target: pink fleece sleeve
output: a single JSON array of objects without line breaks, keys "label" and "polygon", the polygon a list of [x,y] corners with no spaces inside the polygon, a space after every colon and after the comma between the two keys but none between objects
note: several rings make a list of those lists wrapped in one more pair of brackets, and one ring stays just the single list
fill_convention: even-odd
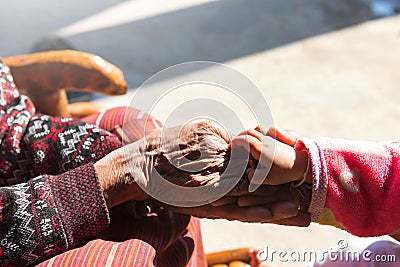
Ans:
[{"label": "pink fleece sleeve", "polygon": [[319,139],[300,139],[296,145],[296,149],[309,151],[313,181],[312,198],[309,209],[313,222],[318,222],[324,209],[328,209],[339,223],[350,233],[360,236],[374,236],[397,233],[400,227],[400,143],[394,143],[384,142],[380,143],[370,142],[352,141],[337,139],[323,138]]}]

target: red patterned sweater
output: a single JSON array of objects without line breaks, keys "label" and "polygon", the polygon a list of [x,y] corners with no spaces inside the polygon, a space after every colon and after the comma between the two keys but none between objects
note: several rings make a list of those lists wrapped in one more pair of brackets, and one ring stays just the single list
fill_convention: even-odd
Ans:
[{"label": "red patterned sweater", "polygon": [[0,190],[0,266],[22,266],[34,263],[77,246],[94,237],[108,225],[109,217],[106,205],[94,168],[93,163],[122,144],[117,137],[93,125],[66,118],[57,118],[35,113],[35,109],[31,101],[25,96],[20,94],[14,83],[8,67],[0,61]]}]

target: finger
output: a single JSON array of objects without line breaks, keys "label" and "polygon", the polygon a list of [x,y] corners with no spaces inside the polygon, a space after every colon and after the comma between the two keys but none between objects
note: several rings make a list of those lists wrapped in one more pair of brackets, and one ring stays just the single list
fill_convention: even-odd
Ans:
[{"label": "finger", "polygon": [[297,205],[301,204],[297,196],[293,194],[286,192],[276,192],[278,193],[267,195],[269,196],[243,196],[238,198],[237,201],[238,206],[242,207],[251,206],[261,206],[284,201],[291,201],[297,204]]},{"label": "finger", "polygon": [[[269,136],[264,136],[263,139],[260,157],[259,159],[259,163],[251,179],[251,183],[249,187],[249,192],[253,192],[256,189],[262,184],[263,184],[268,175],[271,169],[272,165],[274,161],[276,144],[279,142]],[[273,184],[282,184],[281,180],[278,183],[267,181],[264,183]]]},{"label": "finger", "polygon": [[267,135],[275,139],[288,145],[293,146],[296,142],[298,138],[297,134],[294,133],[296,132],[290,131],[286,131],[279,128],[270,128],[267,133]]},{"label": "finger", "polygon": [[247,135],[247,131],[249,130],[245,130],[241,132],[240,132],[237,136]]},{"label": "finger", "polygon": [[238,199],[238,197],[236,197],[226,196],[210,203],[211,206],[223,206],[232,204],[236,204]]},{"label": "finger", "polygon": [[[251,193],[253,192],[263,184],[265,183],[268,184],[272,184],[270,185],[274,184],[270,182],[265,182],[266,179],[270,170],[269,168],[258,168],[254,169],[254,172],[250,171],[249,170],[251,177],[247,178],[250,180],[249,191]],[[273,183],[276,185],[282,184],[278,182],[279,183]]]},{"label": "finger", "polygon": [[264,168],[250,168],[246,170],[247,177],[255,187],[256,186],[263,184],[274,185],[280,185],[284,182],[282,180],[278,179],[277,181],[270,179],[267,181],[265,181],[265,180],[268,175],[270,171],[270,169]]},{"label": "finger", "polygon": [[218,207],[214,207],[210,205],[205,205],[207,206],[189,208],[175,207],[170,208],[176,212],[188,214],[201,218],[219,219],[236,220],[244,221],[249,222],[270,222],[272,219],[272,214],[270,210],[264,207],[255,206],[251,207],[242,208],[235,205],[224,206]]},{"label": "finger", "polygon": [[240,179],[233,189],[226,195],[229,196],[239,196],[248,195],[248,186],[250,182],[246,179]]},{"label": "finger", "polygon": [[246,171],[248,179],[252,182],[251,183],[250,187],[254,189],[249,191],[252,192],[259,186],[265,183],[265,184],[276,185],[282,184],[282,181],[278,180],[279,181],[274,181],[268,180],[268,182],[264,182],[267,177],[270,170],[269,168],[264,168],[260,167],[262,168],[250,168]]},{"label": "finger", "polygon": [[248,135],[250,135],[256,138],[261,141],[262,141],[264,135],[262,134],[261,129],[258,130],[254,129],[250,129],[252,130],[248,130]]},{"label": "finger", "polygon": [[[259,125],[255,127],[254,130],[262,134],[262,135],[266,135],[267,133],[267,131],[263,130],[265,129],[262,129],[260,125]],[[248,134],[248,130],[244,130],[246,131],[243,131],[237,135],[244,135]]]},{"label": "finger", "polygon": [[[251,185],[248,187],[251,188],[252,186],[257,187],[262,184],[267,185],[280,185],[285,184],[292,181],[292,179],[287,178],[287,173],[285,176],[284,173],[279,172],[272,169],[262,168],[248,168],[250,169],[246,170],[247,178],[251,181]],[[269,175],[268,179],[266,179],[268,175]],[[249,191],[252,192],[252,190]]]},{"label": "finger", "polygon": [[310,225],[311,221],[311,215],[307,212],[301,211],[300,210],[296,216],[290,218],[286,218],[281,220],[272,221],[271,223],[279,225],[291,226],[306,227]]},{"label": "finger", "polygon": [[311,221],[310,213],[296,210],[295,205],[289,203],[289,205],[285,204],[280,206],[276,206],[273,208],[274,216],[268,208],[256,206],[245,208],[240,208],[234,205],[219,207],[213,207],[209,205],[191,208],[169,207],[176,212],[187,214],[197,217],[202,218],[237,220],[246,222],[263,223],[272,223],[280,225],[307,227]]},{"label": "finger", "polygon": [[[238,196],[237,202],[239,206],[255,206],[253,205],[263,206],[267,205],[271,203],[276,203],[284,201],[289,201],[300,205],[304,198],[298,190],[293,190],[290,184],[286,184],[278,186],[262,186],[253,193],[240,196]],[[271,191],[273,187],[274,191]]]},{"label": "finger", "polygon": [[256,159],[258,160],[260,158],[262,147],[262,141],[261,141],[253,136],[247,135],[240,135],[242,136],[238,136],[233,139],[231,144],[232,148],[240,148],[245,150],[249,153]]},{"label": "finger", "polygon": [[260,131],[256,130],[257,128],[255,129],[248,129],[242,132],[237,136],[241,136],[246,135],[252,136],[256,138],[260,141],[262,141],[263,136],[264,136],[261,131],[261,128]]},{"label": "finger", "polygon": [[181,207],[166,205],[164,205],[164,207],[175,212],[180,213],[191,215],[200,218],[211,218],[209,217],[208,216],[208,210],[210,209],[211,205],[206,205],[198,207]]},{"label": "finger", "polygon": [[[249,181],[245,179],[241,179],[238,183],[227,195],[228,196],[238,197],[242,196],[246,196],[250,194],[249,191],[249,187],[250,183]],[[280,187],[279,186],[271,185],[262,185],[255,191],[251,193],[251,195],[256,196],[265,196],[276,193],[279,189]]]},{"label": "finger", "polygon": [[299,212],[299,206],[295,203],[289,201],[285,201],[283,202],[275,203],[270,205],[265,208],[268,208],[272,213],[272,219],[273,221],[278,220],[280,220],[292,217],[297,216]]},{"label": "finger", "polygon": [[266,135],[267,134],[267,130],[266,132],[265,130],[260,127],[262,126],[257,125],[259,126],[256,126],[254,130],[258,131],[259,132],[263,135]]},{"label": "finger", "polygon": [[[235,208],[231,210],[227,217],[228,220],[238,220],[248,222],[270,222],[272,219],[272,215],[270,210],[266,208],[262,207],[254,206],[253,207],[243,208]],[[237,216],[241,215],[241,217]],[[235,213],[236,211],[237,215]]]}]

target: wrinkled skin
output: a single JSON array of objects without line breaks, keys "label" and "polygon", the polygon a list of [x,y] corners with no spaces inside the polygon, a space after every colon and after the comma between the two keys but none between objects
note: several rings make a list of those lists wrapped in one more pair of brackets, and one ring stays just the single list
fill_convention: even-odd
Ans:
[{"label": "wrinkled skin", "polygon": [[[230,159],[231,151],[229,146],[230,140],[229,135],[219,126],[209,121],[206,121],[173,128],[156,130],[140,140],[115,151],[108,155],[96,164],[96,169],[99,173],[100,179],[109,207],[131,200],[144,200],[149,198],[143,190],[154,177],[156,173],[174,184],[191,187],[201,185],[218,183],[222,176]],[[176,211],[201,217],[214,218],[223,218],[231,220],[238,220],[252,222],[274,222],[282,224],[304,226],[309,224],[309,215],[298,211],[298,198],[287,197],[278,192],[266,194],[265,190],[269,191],[268,186],[264,186],[252,194],[248,193],[247,187],[240,184],[248,184],[247,177],[244,177],[234,190],[225,198],[215,204],[190,208],[184,207],[168,207]],[[228,175],[229,179],[241,175],[243,170],[233,171]],[[233,159],[247,162],[249,153],[245,152],[247,157]],[[242,200],[238,206],[238,198]]]},{"label": "wrinkled skin", "polygon": [[[139,140],[114,151],[95,164],[104,193],[112,206],[131,199],[142,200],[148,197],[143,191],[151,190],[166,191],[157,180],[161,177],[176,185],[191,187],[202,185],[214,184],[219,181],[229,160],[229,148],[230,136],[220,127],[209,120],[177,127],[160,129],[156,130]],[[134,197],[130,195],[132,191],[136,191]]]},{"label": "wrinkled skin", "polygon": [[133,179],[139,184],[146,186],[148,181],[158,174],[169,181],[177,185],[191,187],[210,184],[217,182],[226,168],[229,161],[230,153],[229,147],[230,137],[219,125],[209,121],[198,122],[171,128],[158,129],[152,132],[142,139],[127,146],[125,150],[125,159],[132,172]]},{"label": "wrinkled skin", "polygon": [[229,135],[219,126],[211,122],[204,122],[189,124],[182,127],[176,127],[162,130],[157,130],[146,137],[147,149],[146,155],[150,158],[149,164],[153,163],[155,170],[172,183],[183,186],[198,186],[217,182],[227,165],[229,159],[228,144],[230,140]]}]

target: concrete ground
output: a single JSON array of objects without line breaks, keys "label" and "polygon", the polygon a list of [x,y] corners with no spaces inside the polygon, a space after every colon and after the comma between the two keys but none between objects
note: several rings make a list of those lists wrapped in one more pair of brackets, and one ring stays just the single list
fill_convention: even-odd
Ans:
[{"label": "concrete ground", "polygon": [[[34,3],[27,1],[22,5],[16,1],[9,3],[8,12],[4,16],[10,25],[1,29],[0,49],[2,56],[25,53],[38,49],[70,47],[99,54],[123,69],[131,89],[127,95],[118,97],[96,97],[95,102],[106,107],[130,104],[140,84],[156,72],[174,64],[195,60],[209,60],[227,64],[250,78],[268,102],[276,126],[294,130],[305,136],[326,136],[342,138],[376,140],[398,140],[400,111],[398,104],[400,100],[400,16],[370,21],[373,17],[362,1],[335,1],[335,6],[329,2],[292,0],[276,1],[185,1],[179,0],[161,1],[119,1],[115,0],[91,1],[59,1],[39,0]],[[319,252],[336,247],[339,240],[349,238],[349,234],[331,227],[313,224],[307,228],[284,227],[266,224],[251,224],[221,220],[202,220],[204,244],[207,252],[242,247],[268,248],[273,250],[298,251],[313,250]],[[256,121],[241,104],[230,100],[225,92],[203,87],[198,91],[188,88],[153,110],[153,115],[165,120],[179,103],[201,96],[198,92],[204,92],[218,101],[234,103],[226,110],[221,111],[218,107],[206,106],[208,111],[229,118],[229,112],[233,110],[245,127],[254,127]],[[151,99],[162,94],[175,79],[187,77],[198,71],[209,71],[207,68],[180,73],[179,77],[167,77],[156,84],[156,88],[141,90],[143,99]],[[199,115],[195,108],[174,115],[175,122],[184,121],[187,117]],[[303,266],[302,262],[293,263],[273,262],[278,266]],[[249,95],[252,104],[262,106],[262,100]],[[233,135],[240,129],[231,119]]]}]

